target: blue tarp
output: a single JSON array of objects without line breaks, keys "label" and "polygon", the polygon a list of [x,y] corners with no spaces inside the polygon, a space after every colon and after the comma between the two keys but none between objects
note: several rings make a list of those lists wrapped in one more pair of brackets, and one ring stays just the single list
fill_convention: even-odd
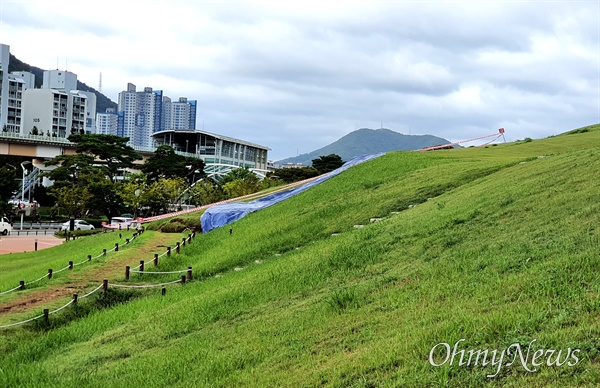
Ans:
[{"label": "blue tarp", "polygon": [[324,175],[312,181],[292,189],[282,192],[271,194],[260,199],[249,202],[235,202],[217,205],[208,208],[202,215],[200,219],[203,233],[209,232],[211,230],[231,223],[243,217],[252,212],[263,209],[292,197],[331,178],[356,165],[383,155],[385,153],[377,153],[377,154],[358,156],[351,159],[339,168]]}]

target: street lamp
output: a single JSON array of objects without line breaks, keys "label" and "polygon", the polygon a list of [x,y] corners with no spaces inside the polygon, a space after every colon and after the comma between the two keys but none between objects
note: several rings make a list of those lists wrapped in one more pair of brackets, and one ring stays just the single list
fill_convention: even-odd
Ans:
[{"label": "street lamp", "polygon": [[22,176],[22,193],[21,200],[24,201],[25,197],[24,198],[25,184],[25,178],[27,171],[24,166],[26,164],[31,164],[31,162],[29,161],[25,161],[20,164],[22,168],[23,175]]},{"label": "street lamp", "polygon": [[189,140],[186,140],[186,154],[188,151],[188,144]]},{"label": "street lamp", "polygon": [[[27,171],[24,166],[26,164],[31,164],[31,162],[29,161],[25,161],[20,164],[22,168],[23,172],[22,179],[22,192],[21,201],[25,202],[24,201],[25,181],[25,176]],[[20,230],[23,230],[23,223],[24,209],[21,209],[21,221]],[[18,207],[21,208],[21,202]]]}]

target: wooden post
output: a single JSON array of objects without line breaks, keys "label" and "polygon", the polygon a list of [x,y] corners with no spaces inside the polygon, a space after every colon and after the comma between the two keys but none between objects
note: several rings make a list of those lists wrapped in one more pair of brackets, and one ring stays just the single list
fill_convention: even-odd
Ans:
[{"label": "wooden post", "polygon": [[171,255],[171,247],[167,247],[167,256],[170,257]]},{"label": "wooden post", "polygon": [[73,304],[76,305],[77,305],[78,299],[78,294],[73,294]]},{"label": "wooden post", "polygon": [[162,289],[162,296],[165,296],[166,294],[166,287],[163,286]]},{"label": "wooden post", "polygon": [[126,244],[129,244],[130,240],[129,238],[126,238]]},{"label": "wooden post", "polygon": [[182,239],[182,246],[184,246],[185,248],[186,244],[186,239],[184,236]]},{"label": "wooden post", "polygon": [[88,261],[91,261],[92,257],[91,255],[86,256],[88,257]]},{"label": "wooden post", "polygon": [[119,244],[117,243],[115,243],[115,251],[116,253],[119,249]]},{"label": "wooden post", "polygon": [[49,322],[49,308],[48,310],[47,308],[43,310],[44,318],[45,323],[48,324]]},{"label": "wooden post", "polygon": [[155,253],[154,256],[154,266],[156,267],[158,264],[158,254]]},{"label": "wooden post", "polygon": [[187,276],[187,280],[188,282],[192,280],[192,267],[190,267],[192,266],[188,267]]},{"label": "wooden post", "polygon": [[35,239],[35,251],[39,250],[38,249],[38,241],[39,240]]},{"label": "wooden post", "polygon": [[73,269],[73,261],[69,261],[69,265],[68,269],[71,270]]},{"label": "wooden post", "polygon": [[186,277],[187,276],[183,275],[181,277],[181,283],[184,284],[186,283]]},{"label": "wooden post", "polygon": [[140,260],[140,272],[144,272],[144,260]]},{"label": "wooden post", "polygon": [[108,289],[108,281],[109,280],[105,279],[103,281],[103,290],[105,294],[107,293]]},{"label": "wooden post", "polygon": [[48,269],[48,279],[51,279],[52,278],[52,274],[53,270],[52,269]]},{"label": "wooden post", "polygon": [[126,266],[125,269],[125,279],[128,280],[129,280],[130,274],[130,266]]},{"label": "wooden post", "polygon": [[20,288],[21,290],[25,289],[25,282],[26,281],[22,280],[20,282]]},{"label": "wooden post", "polygon": [[120,232],[119,234],[119,239],[123,238],[122,237],[122,235]]},{"label": "wooden post", "polygon": [[103,256],[106,256],[107,250],[105,249],[103,249]]},{"label": "wooden post", "polygon": [[176,253],[179,254],[180,252],[180,244],[178,241],[176,244]]}]

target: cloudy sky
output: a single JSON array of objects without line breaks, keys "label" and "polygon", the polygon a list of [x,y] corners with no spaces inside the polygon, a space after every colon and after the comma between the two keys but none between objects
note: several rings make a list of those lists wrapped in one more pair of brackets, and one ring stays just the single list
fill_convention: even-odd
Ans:
[{"label": "cloudy sky", "polygon": [[149,85],[175,100],[181,96],[198,100],[198,128],[271,147],[270,159],[277,160],[319,149],[358,128],[386,128],[406,134],[431,134],[458,141],[495,133],[504,126],[507,140],[541,138],[600,121],[600,1],[317,1],[111,1],[52,1],[0,0],[0,43],[10,45],[11,53],[22,61],[44,69],[64,68],[77,74],[80,81],[98,89],[101,72],[103,93],[114,101],[129,81],[141,89]]}]

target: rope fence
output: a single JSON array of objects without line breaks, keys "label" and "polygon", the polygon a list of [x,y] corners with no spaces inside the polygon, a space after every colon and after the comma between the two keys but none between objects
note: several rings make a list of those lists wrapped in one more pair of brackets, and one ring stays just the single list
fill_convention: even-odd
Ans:
[{"label": "rope fence", "polygon": [[[119,245],[118,243],[115,243],[115,247],[109,250],[104,249],[102,253],[98,255],[93,257],[90,255],[88,255],[87,259],[82,261],[78,263],[74,263],[70,261],[68,266],[56,271],[49,269],[47,274],[35,280],[27,282],[21,280],[19,286],[13,288],[2,292],[0,292],[0,295],[4,295],[15,291],[24,289],[26,285],[27,286],[38,282],[46,278],[51,279],[53,274],[57,274],[68,269],[73,269],[73,267],[81,265],[85,263],[106,255],[106,254],[114,251],[118,251]],[[125,244],[128,244],[143,232],[143,229],[142,229],[135,232],[131,238],[126,240]],[[120,233],[120,239],[122,236]]]},{"label": "rope fence", "polygon": [[162,283],[158,284],[142,285],[122,285],[109,283],[109,286],[117,288],[138,289],[150,288],[154,288],[177,283],[182,283],[182,280],[179,279],[171,282]]},{"label": "rope fence", "polygon": [[[126,280],[129,280],[129,275],[131,272],[141,274],[165,275],[170,274],[183,274],[180,279],[169,282],[155,284],[135,285],[130,285],[110,283],[105,279],[102,284],[90,292],[80,297],[79,299],[88,297],[102,288],[106,294],[108,287],[128,289],[142,289],[162,287],[162,296],[166,294],[165,286],[179,283],[183,284],[192,281],[192,266],[184,270],[170,271],[144,271],[144,261],[142,260],[139,265],[131,269],[126,265]],[[104,249],[102,254],[95,257],[88,255],[87,260],[74,264],[71,260],[68,266],[59,270],[54,272],[51,268],[47,274],[31,282],[26,283],[22,280],[20,285],[12,289],[0,293],[1,295],[21,289],[25,286],[40,281],[45,278],[51,279],[53,274],[56,274],[99,257],[104,256],[109,252],[118,251],[118,243],[116,243],[114,248],[108,251]],[[55,310],[51,311],[44,309],[44,314],[19,322],[7,325],[0,326],[0,329],[3,329],[20,325],[39,319],[43,317],[47,322],[49,316],[62,310],[72,304],[76,304],[78,299],[77,294],[74,294],[71,301]],[[183,237],[181,243],[176,242],[176,253],[180,253],[180,248],[192,242],[196,234],[195,229],[187,237]],[[166,251],[160,255],[155,254],[153,260],[156,267],[158,264],[158,258],[166,255],[171,256],[171,247],[167,247]],[[141,232],[136,232],[132,238],[133,239]],[[126,245],[131,241],[126,238]]]},{"label": "rope fence", "polygon": [[167,272],[149,271],[141,271],[133,270],[134,269],[130,270],[131,273],[146,274],[161,275],[168,274],[172,274],[185,273],[189,271],[187,270],[171,271]]},{"label": "rope fence", "polygon": [[173,281],[159,284],[137,285],[125,285],[110,283],[105,279],[102,284],[86,294],[80,297],[76,294],[73,295],[73,299],[64,305],[54,310],[44,309],[43,314],[28,319],[23,321],[5,325],[1,325],[0,329],[4,329],[21,325],[43,318],[47,321],[50,315],[55,314],[73,304],[77,304],[78,300],[91,296],[102,288],[104,289],[104,293],[106,293],[109,287],[117,288],[140,289],[163,287],[162,296],[166,295],[166,290],[164,287],[168,285],[172,285],[177,283],[186,284],[186,277],[181,277],[183,278]]}]

